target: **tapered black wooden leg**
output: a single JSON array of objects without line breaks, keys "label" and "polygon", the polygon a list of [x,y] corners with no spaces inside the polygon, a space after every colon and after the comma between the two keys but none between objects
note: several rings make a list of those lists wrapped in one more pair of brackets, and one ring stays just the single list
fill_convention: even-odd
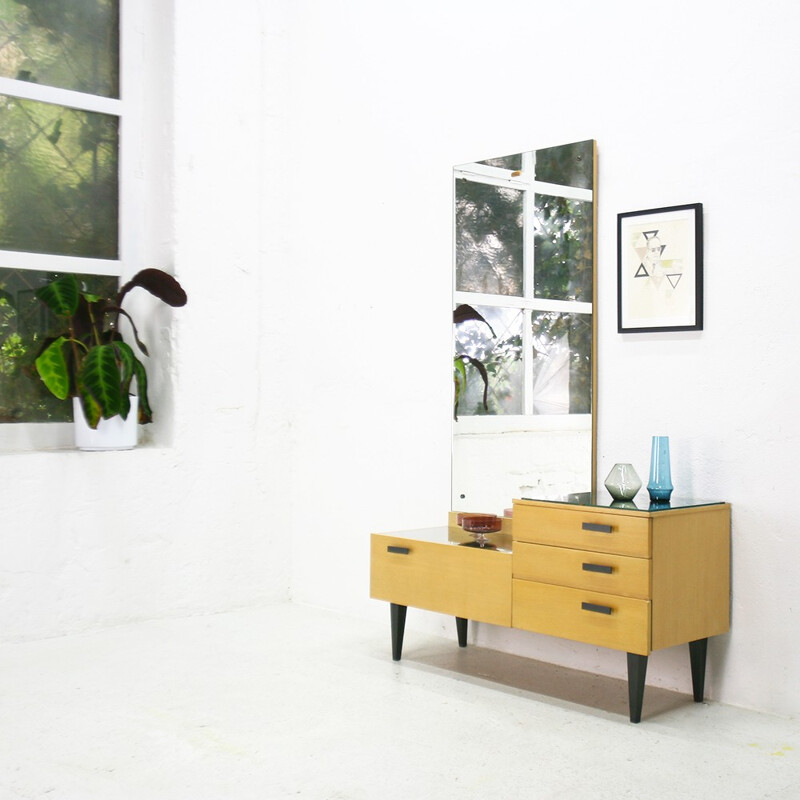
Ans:
[{"label": "tapered black wooden leg", "polygon": [[703,638],[689,643],[691,671],[692,679],[694,702],[703,702],[708,638]]},{"label": "tapered black wooden leg", "polygon": [[459,647],[467,647],[467,642],[468,620],[465,618],[456,617],[456,622],[458,641]]},{"label": "tapered black wooden leg", "polygon": [[627,653],[628,679],[628,685],[630,720],[633,723],[639,723],[641,719],[645,681],[648,658],[646,655],[640,655],[631,653]]},{"label": "tapered black wooden leg", "polygon": [[393,660],[397,661],[401,660],[403,642],[404,630],[406,618],[407,606],[391,603],[390,606],[392,649],[392,654]]}]

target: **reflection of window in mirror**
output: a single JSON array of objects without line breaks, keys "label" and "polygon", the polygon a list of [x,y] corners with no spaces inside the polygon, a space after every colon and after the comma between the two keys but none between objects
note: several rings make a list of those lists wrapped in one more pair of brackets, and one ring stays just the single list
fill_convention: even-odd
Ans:
[{"label": "reflection of window in mirror", "polygon": [[592,140],[464,165],[455,170],[456,257],[455,270],[455,303],[468,303],[487,321],[471,320],[456,325],[456,354],[480,360],[488,377],[487,409],[483,404],[483,379],[477,370],[467,370],[467,382],[458,400],[457,415],[586,413],[590,412],[592,261]]},{"label": "reflection of window in mirror", "polygon": [[[455,432],[471,436],[471,444],[454,442],[454,458],[469,447],[475,462],[476,435],[495,435],[518,431],[580,431],[591,441],[594,242],[593,212],[594,140],[590,140],[461,165],[454,170],[455,226],[454,280],[454,308],[466,307],[472,310],[455,323]],[[577,474],[562,481],[569,491],[589,488],[586,473],[591,471],[591,454],[586,454],[584,467],[569,470]],[[531,479],[522,466],[509,481]],[[513,486],[509,487],[510,496],[520,496]],[[454,460],[454,477],[459,466]]]}]

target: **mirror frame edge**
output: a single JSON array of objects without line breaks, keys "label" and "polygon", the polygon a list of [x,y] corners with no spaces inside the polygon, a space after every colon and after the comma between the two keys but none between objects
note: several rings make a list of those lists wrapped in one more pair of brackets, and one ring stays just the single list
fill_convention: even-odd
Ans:
[{"label": "mirror frame edge", "polygon": [[592,346],[591,350],[592,366],[592,384],[591,407],[592,420],[591,437],[591,491],[593,495],[597,490],[597,440],[598,418],[597,400],[598,394],[598,373],[597,364],[598,342],[598,273],[597,257],[598,227],[598,168],[597,141],[592,139],[593,152],[592,157],[593,224],[592,231],[592,269],[593,273],[592,296]]}]

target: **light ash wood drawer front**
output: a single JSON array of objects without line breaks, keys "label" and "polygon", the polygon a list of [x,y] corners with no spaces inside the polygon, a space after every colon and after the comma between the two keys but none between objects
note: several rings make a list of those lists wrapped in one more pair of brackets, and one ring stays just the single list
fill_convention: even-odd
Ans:
[{"label": "light ash wood drawer front", "polygon": [[650,651],[650,603],[646,600],[623,597],[585,590],[513,579],[513,627],[647,656]]},{"label": "light ash wood drawer front", "polygon": [[513,540],[647,558],[651,555],[651,535],[650,520],[646,517],[631,516],[604,512],[604,510],[528,506],[517,503],[514,508],[513,523]]},{"label": "light ash wood drawer front", "polygon": [[441,544],[374,533],[371,537],[371,597],[400,605],[411,606],[478,621],[507,626],[511,625],[511,554],[449,544]]},{"label": "light ash wood drawer front", "polygon": [[517,542],[513,552],[513,576],[517,578],[644,599],[650,599],[650,559]]}]

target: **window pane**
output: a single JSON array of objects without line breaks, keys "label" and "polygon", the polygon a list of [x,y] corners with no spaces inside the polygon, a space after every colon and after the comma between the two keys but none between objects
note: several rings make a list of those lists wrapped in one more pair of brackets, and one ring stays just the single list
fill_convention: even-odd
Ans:
[{"label": "window pane", "polygon": [[532,317],[533,355],[533,377],[532,392],[534,413],[544,414],[591,413],[591,385],[592,315],[551,312],[534,312]]},{"label": "window pane", "polygon": [[537,298],[592,302],[593,224],[592,203],[545,195],[537,194],[535,200],[534,267],[534,293]]},{"label": "window pane", "polygon": [[456,186],[456,290],[516,296],[522,293],[523,191],[484,184],[457,178]]},{"label": "window pane", "polygon": [[0,95],[0,249],[114,259],[118,253],[118,178],[117,174],[118,122],[116,117]]},{"label": "window pane", "polygon": [[536,155],[535,179],[541,181],[567,186],[589,189],[593,189],[593,139],[582,142],[537,150]]},{"label": "window pane", "polygon": [[488,374],[487,410],[483,404],[484,383],[478,366],[468,360],[464,362],[467,378],[466,389],[459,399],[457,412],[459,416],[490,414],[523,414],[523,390],[522,337],[523,313],[517,309],[478,306],[474,309],[482,315],[487,323],[471,320],[455,325],[456,356],[467,356],[480,362]]},{"label": "window pane", "polygon": [[119,97],[119,1],[113,0],[0,0],[0,76],[107,97]]},{"label": "window pane", "polygon": [[489,166],[514,171],[520,171],[522,168],[522,153],[487,159],[478,163]]},{"label": "window pane", "polygon": [[[49,311],[33,294],[36,290],[54,277],[53,273],[0,268],[0,422],[13,422],[70,421],[72,417],[72,404],[59,400],[51,395],[39,378],[34,363],[55,321]],[[119,283],[116,277],[94,276],[79,276],[86,290],[104,297],[114,297]]]}]

